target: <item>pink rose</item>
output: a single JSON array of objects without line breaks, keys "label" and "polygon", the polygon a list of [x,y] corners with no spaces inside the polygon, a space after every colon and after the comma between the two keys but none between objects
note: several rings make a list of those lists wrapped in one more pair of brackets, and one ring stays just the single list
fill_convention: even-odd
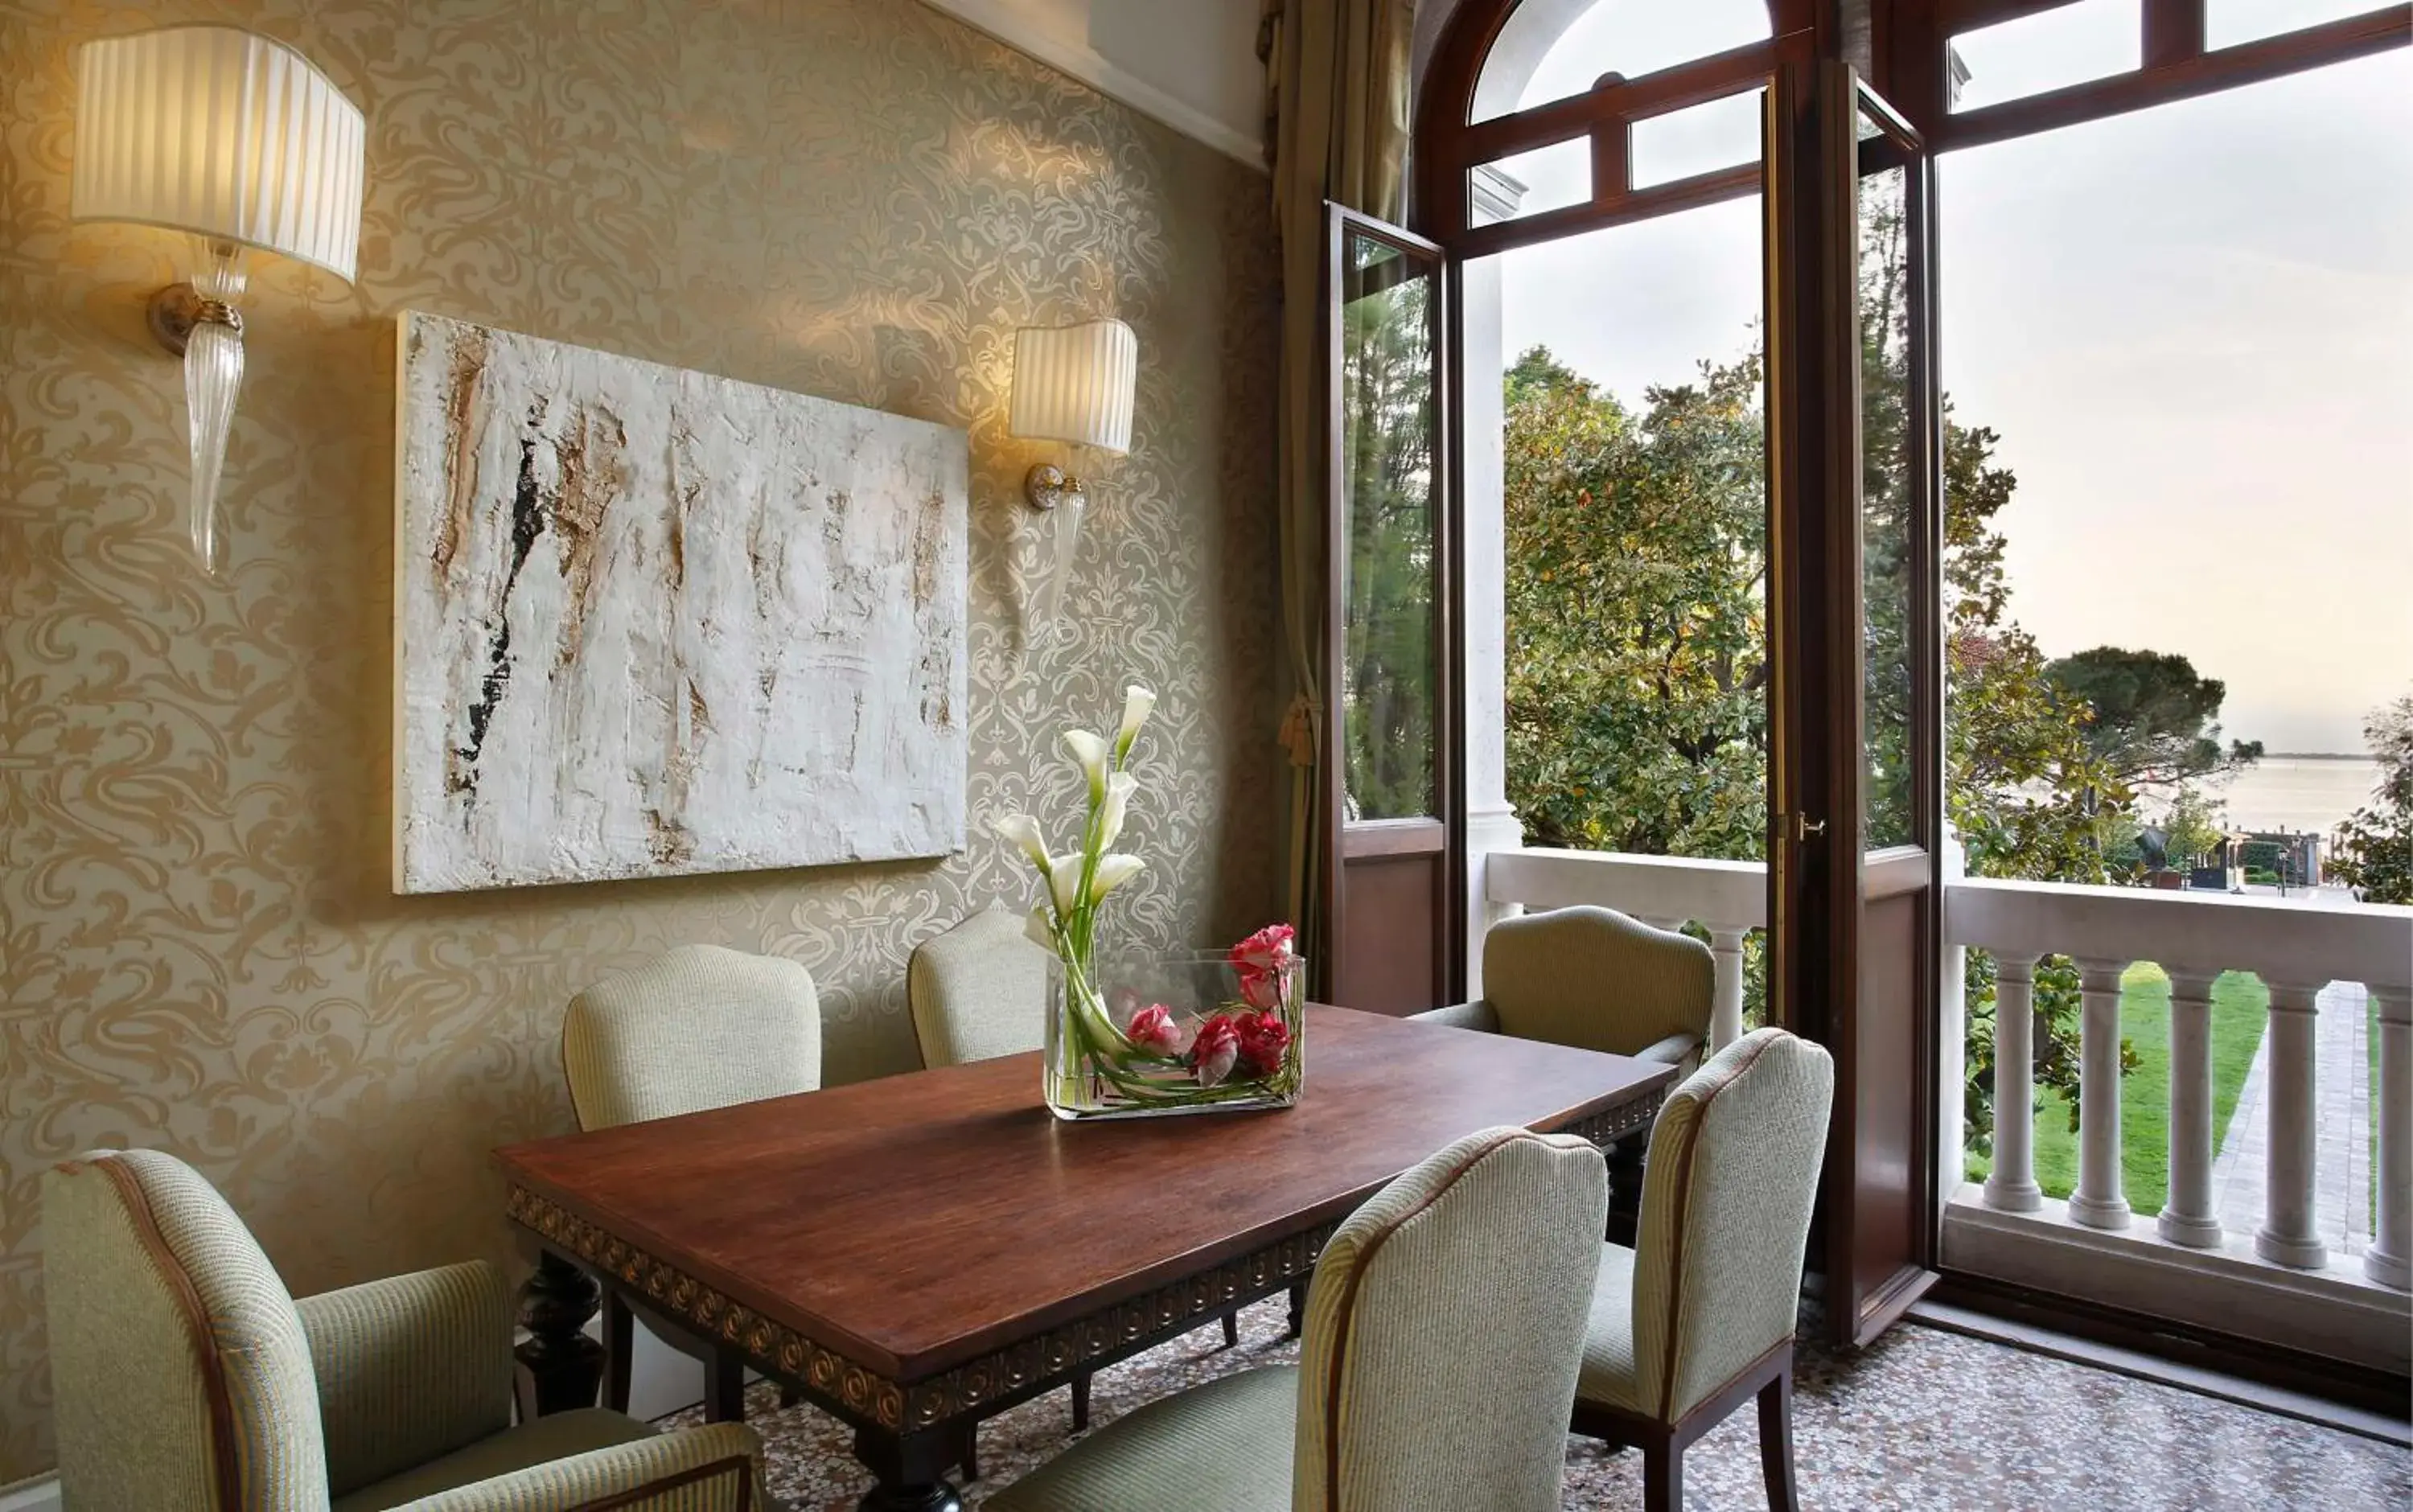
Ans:
[{"label": "pink rose", "polygon": [[1180,1030],[1165,1005],[1154,1004],[1139,1010],[1131,1020],[1126,1036],[1135,1047],[1149,1053],[1169,1058],[1178,1051],[1182,1038]]},{"label": "pink rose", "polygon": [[1263,1011],[1281,1007],[1289,971],[1295,961],[1295,930],[1289,924],[1276,924],[1261,929],[1232,948],[1228,957],[1237,978],[1242,998],[1251,1007]]},{"label": "pink rose", "polygon": [[1237,1040],[1237,1060],[1243,1074],[1253,1078],[1270,1077],[1279,1072],[1291,1041],[1290,1028],[1281,1017],[1269,1011],[1239,1015],[1234,1022]]},{"label": "pink rose", "polygon": [[1284,974],[1240,969],[1237,972],[1240,996],[1252,1009],[1269,1011],[1281,1007],[1287,978]]},{"label": "pink rose", "polygon": [[1295,928],[1283,922],[1264,927],[1232,948],[1229,954],[1230,963],[1244,975],[1280,975],[1295,960]]},{"label": "pink rose", "polygon": [[1206,1020],[1199,1028],[1189,1053],[1189,1061],[1201,1087],[1213,1087],[1222,1082],[1232,1070],[1240,1051],[1240,1036],[1233,1019],[1229,1015],[1218,1014]]}]

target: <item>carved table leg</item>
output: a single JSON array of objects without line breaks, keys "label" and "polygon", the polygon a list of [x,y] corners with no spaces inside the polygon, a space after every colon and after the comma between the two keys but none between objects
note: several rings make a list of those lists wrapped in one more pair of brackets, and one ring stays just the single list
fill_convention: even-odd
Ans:
[{"label": "carved table leg", "polygon": [[1609,1200],[1606,1238],[1611,1242],[1631,1248],[1636,1240],[1643,1189],[1649,1134],[1645,1131],[1631,1134],[1610,1145],[1606,1151]]},{"label": "carved table leg", "polygon": [[618,1292],[607,1292],[605,1298],[605,1341],[608,1356],[608,1373],[604,1405],[614,1411],[625,1414],[629,1407],[632,1383],[634,1315]]},{"label": "carved table leg", "polygon": [[744,1418],[745,1359],[735,1350],[715,1347],[705,1364],[706,1377],[706,1422],[711,1423],[743,1422]]},{"label": "carved table leg", "polygon": [[536,1268],[521,1290],[520,1321],[531,1336],[514,1350],[515,1360],[527,1371],[533,1390],[536,1416],[593,1406],[605,1371],[607,1352],[603,1345],[582,1331],[598,1312],[602,1291],[593,1279],[548,1249],[540,1252]]},{"label": "carved table leg", "polygon": [[1306,1281],[1292,1284],[1288,1293],[1287,1338],[1298,1339],[1302,1332],[1309,1287]]},{"label": "carved table leg", "polygon": [[854,1447],[857,1459],[872,1471],[878,1484],[858,1502],[859,1512],[963,1512],[957,1490],[945,1479],[943,1471],[961,1458],[964,1452],[963,1429],[951,1426],[902,1435],[867,1428],[857,1430]]}]

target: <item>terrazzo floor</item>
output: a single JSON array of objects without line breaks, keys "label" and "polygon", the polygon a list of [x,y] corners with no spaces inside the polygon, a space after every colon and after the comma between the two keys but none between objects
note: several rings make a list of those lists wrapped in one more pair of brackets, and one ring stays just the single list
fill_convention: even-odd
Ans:
[{"label": "terrazzo floor", "polygon": [[[2197,1509],[2401,1512],[2413,1505],[2413,1450],[1957,1334],[1905,1325],[1855,1357],[1805,1345],[1797,1369],[1795,1438],[1802,1506],[1823,1509]],[[1148,1401],[1217,1375],[1296,1357],[1296,1344],[1282,1338],[1286,1305],[1279,1298],[1244,1312],[1239,1347],[1227,1351],[1212,1325],[1100,1373],[1093,1386],[1093,1422],[1102,1425]],[[794,1512],[851,1512],[870,1481],[850,1455],[850,1430],[807,1405],[780,1411],[774,1387],[758,1384],[748,1395],[748,1418],[766,1438],[772,1490]],[[962,1488],[968,1510],[1069,1442],[1069,1395],[1061,1389],[983,1423],[979,1433],[984,1479]],[[1686,1458],[1686,1507],[1693,1512],[1765,1508],[1754,1414],[1747,1406],[1695,1445]],[[1564,1508],[1639,1508],[1642,1500],[1638,1456],[1570,1437]],[[700,1408],[667,1421],[699,1422]]]}]

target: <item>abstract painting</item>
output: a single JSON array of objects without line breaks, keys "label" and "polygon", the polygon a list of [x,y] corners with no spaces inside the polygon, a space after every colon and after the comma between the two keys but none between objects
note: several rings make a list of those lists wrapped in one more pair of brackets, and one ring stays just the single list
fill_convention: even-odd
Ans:
[{"label": "abstract painting", "polygon": [[965,825],[968,438],[962,430],[422,314],[405,313],[398,336],[395,890],[415,893],[945,855],[962,848]]}]

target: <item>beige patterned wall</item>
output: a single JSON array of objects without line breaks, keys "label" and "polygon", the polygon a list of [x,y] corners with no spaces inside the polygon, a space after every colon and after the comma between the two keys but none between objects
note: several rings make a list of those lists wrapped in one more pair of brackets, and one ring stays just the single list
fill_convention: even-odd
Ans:
[{"label": "beige patterned wall", "polygon": [[[1073,800],[1052,773],[1032,798],[1033,758],[1069,719],[1103,719],[1131,674],[1164,694],[1137,841],[1154,866],[1126,913],[1135,936],[1166,944],[1228,937],[1263,920],[1278,893],[1273,848],[1272,266],[1265,180],[909,0],[0,0],[0,1481],[48,1462],[37,1183],[46,1165],[93,1145],[160,1145],[192,1161],[227,1191],[298,1292],[503,1247],[488,1149],[569,1125],[555,1038],[565,998],[600,973],[686,939],[792,956],[823,985],[833,1079],[910,1067],[901,966],[911,944],[986,901],[1025,902],[1024,880],[984,832],[953,862],[406,900],[388,891],[392,316],[409,306],[970,427],[973,435],[971,816],[1033,802],[1061,823]],[[246,23],[300,45],[368,111],[369,195],[357,288],[272,259],[254,273],[250,372],[228,463],[229,562],[219,582],[200,577],[182,546],[183,415],[179,371],[142,334],[141,304],[179,251],[163,233],[67,221],[76,40],[194,18]],[[1027,648],[1021,624],[1039,536],[1014,492],[1037,450],[1003,437],[1003,392],[1014,327],[1111,311],[1134,323],[1143,347],[1135,452],[1103,465],[1066,643]]]}]

